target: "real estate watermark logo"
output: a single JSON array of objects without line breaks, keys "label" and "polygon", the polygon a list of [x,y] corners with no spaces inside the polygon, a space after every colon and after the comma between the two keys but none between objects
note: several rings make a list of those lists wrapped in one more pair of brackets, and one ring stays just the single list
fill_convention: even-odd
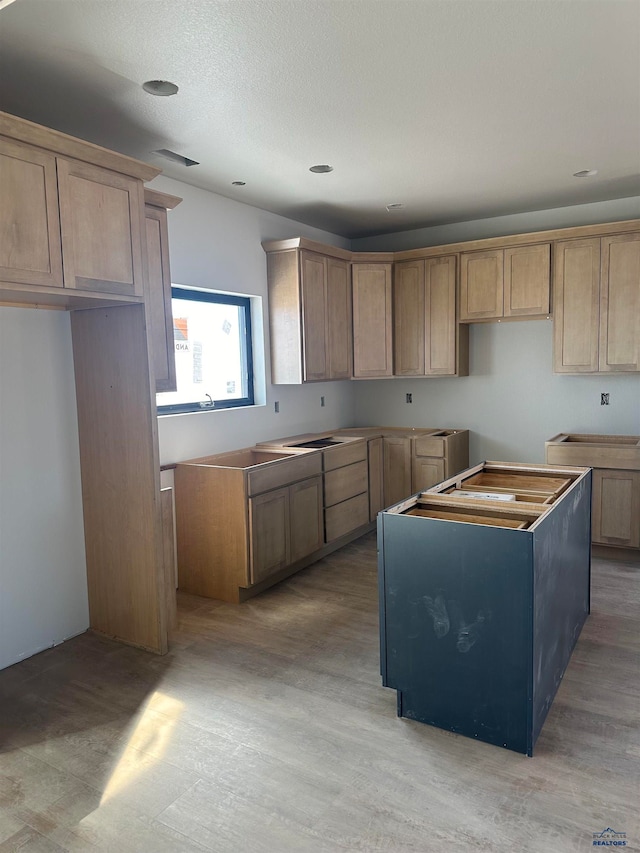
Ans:
[{"label": "real estate watermark logo", "polygon": [[627,846],[626,833],[613,830],[611,827],[608,827],[601,832],[597,833],[593,833],[593,846],[604,847],[622,847]]}]

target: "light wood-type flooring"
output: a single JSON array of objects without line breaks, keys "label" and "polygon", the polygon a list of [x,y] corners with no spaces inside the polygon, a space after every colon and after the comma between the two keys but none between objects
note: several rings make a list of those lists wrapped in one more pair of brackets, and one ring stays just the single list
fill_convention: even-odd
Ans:
[{"label": "light wood-type flooring", "polygon": [[640,850],[640,739],[640,564],[594,560],[592,610],[532,758],[396,717],[396,692],[381,687],[379,676],[375,537],[372,533],[244,605],[234,605],[180,595],[180,622],[167,657],[159,657],[87,634],[0,672],[0,850],[45,853],[63,850],[150,853],[205,851],[220,853],[299,853],[322,851],[561,851],[593,849],[593,834],[609,828],[626,833],[627,850]]}]

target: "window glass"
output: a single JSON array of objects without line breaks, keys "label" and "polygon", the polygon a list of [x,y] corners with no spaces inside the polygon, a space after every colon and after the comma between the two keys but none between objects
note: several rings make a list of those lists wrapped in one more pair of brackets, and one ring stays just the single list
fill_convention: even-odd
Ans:
[{"label": "window glass", "polygon": [[172,287],[172,295],[177,391],[157,394],[158,413],[198,411],[202,409],[249,405],[254,403],[251,340],[250,303],[249,298],[226,294]]}]

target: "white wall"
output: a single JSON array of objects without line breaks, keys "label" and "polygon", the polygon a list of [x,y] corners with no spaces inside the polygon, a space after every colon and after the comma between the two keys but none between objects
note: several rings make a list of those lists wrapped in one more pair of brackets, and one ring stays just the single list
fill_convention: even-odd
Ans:
[{"label": "white wall", "polygon": [[[246,409],[212,411],[159,417],[160,458],[163,464],[252,445],[259,441],[311,431],[332,429],[352,423],[354,415],[352,390],[349,382],[316,383],[303,386],[272,386],[269,380],[270,372],[267,299],[266,256],[261,246],[263,240],[304,236],[326,244],[349,247],[349,242],[336,236],[161,176],[150,183],[150,187],[182,197],[184,201],[169,214],[169,237],[172,281],[177,284],[248,294],[262,298],[262,315],[254,332],[254,358],[258,377],[266,378],[265,384],[258,388],[258,399],[266,404]],[[275,401],[280,403],[280,414],[274,414]],[[320,396],[325,396],[325,408],[320,407]]]},{"label": "white wall", "polygon": [[[561,431],[625,434],[640,434],[640,376],[565,376],[552,373],[552,322],[543,320],[471,325],[470,330],[470,376],[457,378],[399,379],[355,383],[358,425],[449,427],[470,429],[470,465],[485,460],[544,462],[544,442]],[[610,406],[600,406],[600,392],[610,392]],[[405,393],[412,393],[412,404],[405,404]]]},{"label": "white wall", "polygon": [[[640,375],[596,376],[563,376],[552,373],[552,321],[538,320],[497,323],[475,324],[470,327],[470,377],[451,379],[393,380],[357,383],[355,393],[356,419],[359,425],[385,424],[391,426],[457,427],[470,429],[470,460],[472,464],[487,459],[530,462],[544,462],[544,441],[558,433],[567,431],[624,434],[640,434]],[[548,229],[640,218],[640,197],[463,223],[352,241],[355,250],[397,250]],[[610,406],[600,407],[600,392],[610,392]],[[411,392],[413,404],[405,404],[405,394]]]},{"label": "white wall", "polygon": [[87,629],[89,625],[75,391],[69,315],[64,312],[0,307],[0,669]]}]

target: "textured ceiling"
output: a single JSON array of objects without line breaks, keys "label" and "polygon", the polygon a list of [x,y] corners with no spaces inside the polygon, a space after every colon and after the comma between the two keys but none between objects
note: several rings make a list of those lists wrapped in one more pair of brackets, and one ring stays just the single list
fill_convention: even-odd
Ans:
[{"label": "textured ceiling", "polygon": [[[634,0],[294,0],[18,0],[0,11],[0,109],[151,162],[172,177],[349,237],[630,196],[640,194],[640,1]],[[181,89],[175,97],[155,98],[140,89],[144,80],[173,80]],[[167,147],[201,163],[188,169],[161,159],[151,152]],[[307,170],[316,163],[333,164],[334,172],[320,176]],[[596,179],[575,179],[574,171],[598,168]],[[388,213],[388,203],[404,203],[404,210]],[[230,186],[235,179],[247,182],[243,188]]]}]

